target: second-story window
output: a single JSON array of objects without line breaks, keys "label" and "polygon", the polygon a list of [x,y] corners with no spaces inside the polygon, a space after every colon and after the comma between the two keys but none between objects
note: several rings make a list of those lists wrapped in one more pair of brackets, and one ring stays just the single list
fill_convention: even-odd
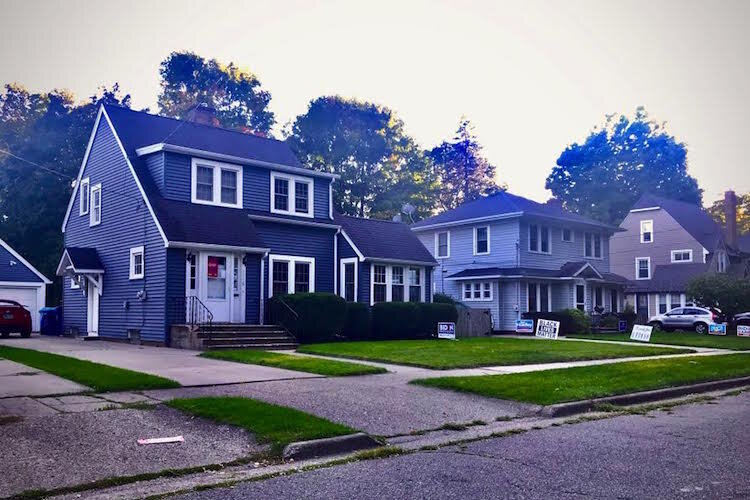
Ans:
[{"label": "second-story window", "polygon": [[635,263],[636,267],[636,279],[641,280],[651,279],[650,270],[650,257],[640,257],[636,259]]},{"label": "second-story window", "polygon": [[550,246],[550,227],[534,224],[529,224],[529,251],[540,253],[551,253]]},{"label": "second-story window", "polygon": [[448,231],[436,233],[436,240],[435,244],[436,250],[436,256],[439,258],[446,258],[450,257],[450,234]]},{"label": "second-story window", "polygon": [[485,226],[481,227],[474,227],[474,255],[485,255],[490,253],[489,240],[489,226]]},{"label": "second-story window", "polygon": [[91,186],[90,193],[90,226],[95,226],[101,224],[102,212],[102,187],[100,183],[95,185]]},{"label": "second-story window", "polygon": [[588,258],[595,258],[597,259],[602,258],[602,239],[600,234],[594,233],[584,233],[584,256]]},{"label": "second-story window", "polygon": [[81,180],[79,191],[79,215],[83,216],[89,214],[90,188],[90,182],[89,177]]},{"label": "second-story window", "polygon": [[193,203],[206,204],[237,208],[242,208],[241,188],[242,184],[242,167],[238,166],[194,158],[192,162],[192,180],[191,197]]},{"label": "second-story window", "polygon": [[561,237],[563,242],[572,242],[573,240],[573,231],[569,228],[563,228]]},{"label": "second-story window", "polygon": [[653,220],[644,220],[640,222],[640,243],[649,243],[653,242]]},{"label": "second-story window", "polygon": [[313,217],[313,180],[306,178],[274,172],[271,172],[271,212],[289,215],[295,215],[305,217]]}]

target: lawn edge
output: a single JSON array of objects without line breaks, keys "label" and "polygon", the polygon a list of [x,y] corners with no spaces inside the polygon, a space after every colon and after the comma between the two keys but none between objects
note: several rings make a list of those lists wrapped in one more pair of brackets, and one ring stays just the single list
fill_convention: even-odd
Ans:
[{"label": "lawn edge", "polygon": [[[261,366],[313,374],[325,377],[348,377],[357,376],[376,375],[388,373],[388,370],[384,368],[360,363],[353,363],[336,359],[328,360],[324,358],[316,358],[326,361],[348,364],[354,366],[368,369],[369,373],[352,373],[336,375],[328,373],[322,373],[314,371],[304,370],[297,368],[291,368],[267,363],[253,362],[225,358],[220,356],[214,356],[209,353],[218,351],[205,351],[198,356],[208,359],[224,361],[250,365]],[[289,354],[283,354],[293,359],[296,356]]]}]

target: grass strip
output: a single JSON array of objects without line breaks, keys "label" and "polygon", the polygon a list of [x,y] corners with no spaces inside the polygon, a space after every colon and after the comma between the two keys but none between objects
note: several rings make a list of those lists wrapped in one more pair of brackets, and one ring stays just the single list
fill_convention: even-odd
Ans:
[{"label": "grass strip", "polygon": [[[710,335],[684,331],[672,332],[658,331],[654,330],[651,336],[651,343],[685,346],[693,347],[716,348],[735,350],[750,350],[750,337],[739,337],[730,332],[725,336]],[[567,335],[568,338],[617,341],[639,343],[630,339],[630,333],[613,333],[611,334],[589,334]],[[644,345],[641,341],[639,344]]]},{"label": "grass strip", "polygon": [[172,388],[180,387],[180,384],[172,380],[157,376],[55,354],[28,349],[4,346],[0,346],[0,357],[44,371],[89,387],[97,392],[157,389]]},{"label": "grass strip", "polygon": [[688,349],[673,349],[639,345],[627,346],[612,344],[494,337],[461,339],[457,341],[431,340],[372,341],[311,344],[300,347],[298,352],[356,359],[361,359],[436,369],[468,368],[485,366],[516,365],[613,358],[676,354],[693,352]]},{"label": "grass strip", "polygon": [[293,442],[340,436],[355,433],[354,429],[295,409],[240,397],[199,397],[201,398],[174,399],[164,403],[169,406],[188,413],[220,423],[233,425],[243,428],[252,433],[258,442],[271,444],[271,455],[280,455],[284,447]]},{"label": "grass strip", "polygon": [[725,355],[680,357],[618,363],[513,374],[459,377],[445,377],[415,380],[411,382],[419,385],[476,394],[489,397],[544,405],[624,394],[731,378],[750,376],[750,354],[737,353]]},{"label": "grass strip", "polygon": [[208,351],[201,354],[202,357],[243,363],[260,365],[336,377],[341,376],[351,376],[387,373],[386,369],[362,364],[285,354],[263,351],[237,349],[235,350],[226,350]]}]

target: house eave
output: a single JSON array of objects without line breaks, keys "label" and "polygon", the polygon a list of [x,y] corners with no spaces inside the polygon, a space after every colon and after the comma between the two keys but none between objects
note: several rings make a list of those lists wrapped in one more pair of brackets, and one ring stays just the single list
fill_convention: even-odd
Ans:
[{"label": "house eave", "polygon": [[255,214],[248,214],[248,217],[252,220],[277,223],[284,223],[296,225],[334,229],[338,230],[341,226],[322,222],[307,221],[277,217],[259,215]]},{"label": "house eave", "polygon": [[513,212],[510,213],[486,216],[447,222],[432,224],[416,227],[411,227],[410,229],[415,232],[427,231],[433,229],[458,226],[480,222],[483,222],[521,217],[524,212]]},{"label": "house eave", "polygon": [[380,262],[392,264],[416,265],[423,266],[429,266],[433,267],[438,265],[436,262],[423,261],[413,260],[408,260],[389,258],[365,257],[363,261],[376,262],[374,263]]},{"label": "house eave", "polygon": [[269,248],[262,247],[242,246],[204,243],[174,241],[168,241],[166,247],[169,248],[194,249],[203,250],[213,250],[236,251],[249,253],[264,254],[271,252]]}]

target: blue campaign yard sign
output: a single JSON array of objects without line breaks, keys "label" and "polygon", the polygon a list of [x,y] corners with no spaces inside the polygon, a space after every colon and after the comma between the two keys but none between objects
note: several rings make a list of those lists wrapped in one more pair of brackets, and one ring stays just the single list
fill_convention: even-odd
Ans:
[{"label": "blue campaign yard sign", "polygon": [[626,332],[627,328],[627,321],[625,320],[619,320],[618,323],[618,331],[621,332]]},{"label": "blue campaign yard sign", "polygon": [[707,333],[714,335],[726,335],[727,332],[726,327],[727,327],[726,323],[722,323],[724,324],[713,324],[709,325],[709,332]]},{"label": "blue campaign yard sign", "polygon": [[519,333],[534,333],[534,324],[533,320],[529,319],[519,319],[521,320],[516,320],[515,325],[515,331]]},{"label": "blue campaign yard sign", "polygon": [[438,322],[438,339],[450,339],[455,340],[456,336],[455,335],[455,323],[451,322]]}]

